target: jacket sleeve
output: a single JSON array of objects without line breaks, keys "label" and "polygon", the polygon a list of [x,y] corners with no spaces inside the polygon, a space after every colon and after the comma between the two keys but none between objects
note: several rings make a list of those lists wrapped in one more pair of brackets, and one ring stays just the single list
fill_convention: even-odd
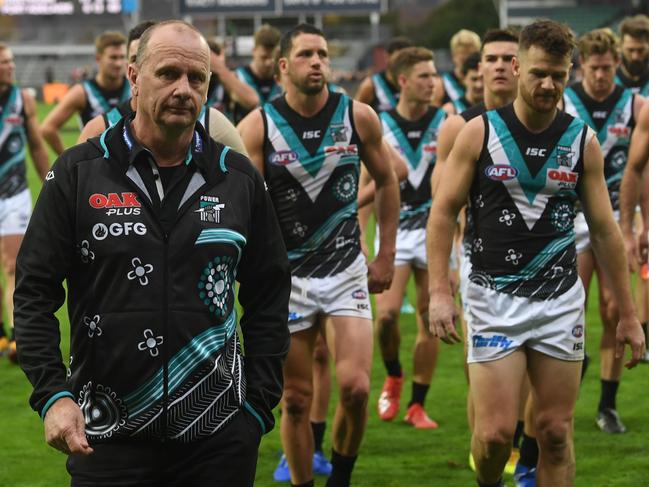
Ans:
[{"label": "jacket sleeve", "polygon": [[287,322],[291,280],[287,253],[273,206],[260,174],[255,169],[254,176],[255,186],[252,219],[249,226],[250,232],[238,271],[238,279],[240,283],[239,300],[244,312],[241,321],[245,354],[245,366],[247,385],[247,402],[246,407],[260,422],[264,433],[270,431],[274,425],[272,410],[278,403],[281,397],[283,388],[283,361],[287,353],[290,339]]},{"label": "jacket sleeve", "polygon": [[75,191],[65,164],[59,159],[48,174],[34,209],[17,258],[16,267],[16,286],[14,294],[14,324],[18,356],[21,367],[34,388],[30,401],[31,407],[43,417],[55,399],[66,396],[73,397],[66,381],[66,371],[61,357],[59,323],[54,314],[65,302],[65,292],[62,284],[67,275],[73,254],[73,201]]}]

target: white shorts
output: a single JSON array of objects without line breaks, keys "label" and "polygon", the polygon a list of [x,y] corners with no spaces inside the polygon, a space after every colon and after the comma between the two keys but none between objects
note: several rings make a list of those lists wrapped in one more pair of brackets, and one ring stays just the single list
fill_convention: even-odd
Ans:
[{"label": "white shorts", "polygon": [[372,320],[372,315],[367,282],[367,267],[364,256],[361,252],[356,260],[346,269],[333,276],[322,278],[297,277],[293,276],[289,306],[289,316],[288,323],[289,331],[293,333],[307,329],[314,325],[318,314],[330,316],[352,316]]},{"label": "white shorts", "polygon": [[470,302],[466,316],[468,328],[468,363],[485,362],[501,359],[523,346],[557,359],[568,361],[581,361],[584,356],[585,321],[584,304],[585,293],[580,278],[573,287],[555,299],[543,300],[521,297],[499,292],[472,282],[468,284],[465,300]]},{"label": "white shorts", "polygon": [[465,299],[468,289],[468,285],[470,281],[469,277],[471,272],[472,265],[471,264],[471,256],[466,254],[463,245],[459,245],[459,261],[460,265],[459,272],[459,290],[464,314],[468,313],[468,299]]},{"label": "white shorts", "polygon": [[[419,229],[403,230],[398,228],[396,238],[396,251],[394,263],[395,267],[400,266],[410,266],[421,269],[427,269],[426,246],[426,231],[424,227]],[[375,234],[374,248],[375,254],[378,253],[380,244],[378,228]]]},{"label": "white shorts", "polygon": [[32,212],[32,202],[29,189],[25,189],[19,193],[9,198],[4,199],[0,199],[0,237],[10,235],[24,235],[26,231]]}]

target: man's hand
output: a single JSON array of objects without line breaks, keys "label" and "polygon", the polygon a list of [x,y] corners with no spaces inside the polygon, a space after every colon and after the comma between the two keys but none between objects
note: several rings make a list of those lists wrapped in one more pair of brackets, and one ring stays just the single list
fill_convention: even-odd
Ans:
[{"label": "man's hand", "polygon": [[629,345],[631,349],[632,355],[631,360],[624,364],[629,369],[637,365],[645,353],[645,343],[644,334],[637,318],[633,317],[624,319],[620,318],[616,331],[616,350],[615,357],[619,359],[624,356],[625,343]]},{"label": "man's hand", "polygon": [[642,264],[640,256],[639,245],[638,239],[636,237],[635,233],[631,231],[632,232],[624,232],[623,236],[626,250],[629,269],[630,272],[634,272],[637,270],[638,264]]},{"label": "man's hand", "polygon": [[394,259],[389,258],[378,254],[372,262],[368,266],[368,291],[373,294],[378,294],[390,288],[394,272]]},{"label": "man's hand", "polygon": [[66,454],[77,454],[88,455],[93,453],[93,449],[90,447],[85,434],[85,423],[83,414],[77,404],[70,397],[65,397],[55,401],[46,414],[44,420],[45,437],[48,444],[58,450]]},{"label": "man's hand", "polygon": [[436,293],[431,293],[429,305],[429,315],[430,331],[433,336],[437,336],[444,342],[448,344],[461,343],[462,339],[458,334],[455,326],[455,322],[458,316],[458,311],[451,293],[444,293],[438,292]]}]

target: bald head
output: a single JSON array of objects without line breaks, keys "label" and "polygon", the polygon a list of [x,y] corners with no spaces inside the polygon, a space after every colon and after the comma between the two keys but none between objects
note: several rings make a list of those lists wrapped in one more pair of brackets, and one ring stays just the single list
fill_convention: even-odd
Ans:
[{"label": "bald head", "polygon": [[137,66],[141,67],[147,60],[148,55],[154,47],[158,47],[161,45],[172,45],[181,41],[180,37],[196,37],[202,45],[209,67],[210,50],[207,42],[202,35],[201,32],[192,25],[186,22],[178,20],[170,20],[157,23],[146,29],[140,38],[136,59]]}]

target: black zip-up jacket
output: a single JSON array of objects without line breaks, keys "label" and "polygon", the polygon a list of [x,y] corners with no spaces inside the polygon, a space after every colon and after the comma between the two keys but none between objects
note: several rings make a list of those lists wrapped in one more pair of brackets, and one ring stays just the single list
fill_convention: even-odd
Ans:
[{"label": "black zip-up jacket", "polygon": [[[289,346],[287,323],[290,273],[285,246],[263,179],[245,157],[211,140],[198,123],[186,161],[191,175],[171,229],[165,232],[153,205],[155,201],[133,163],[149,153],[131,138],[126,118],[103,134],[65,152],[49,172],[39,197],[18,256],[15,300],[15,329],[21,366],[34,387],[30,405],[43,416],[56,399],[69,395],[79,404],[86,418],[86,433],[92,443],[118,438],[171,439],[188,442],[214,434],[243,408],[258,419],[263,433],[274,427],[272,411],[282,394],[282,363]],[[59,324],[54,314],[65,300],[63,281],[67,279],[71,340],[70,369],[67,374],[61,358]],[[238,299],[244,311],[240,324],[246,354],[240,354],[235,306],[235,278],[239,283]]]}]

